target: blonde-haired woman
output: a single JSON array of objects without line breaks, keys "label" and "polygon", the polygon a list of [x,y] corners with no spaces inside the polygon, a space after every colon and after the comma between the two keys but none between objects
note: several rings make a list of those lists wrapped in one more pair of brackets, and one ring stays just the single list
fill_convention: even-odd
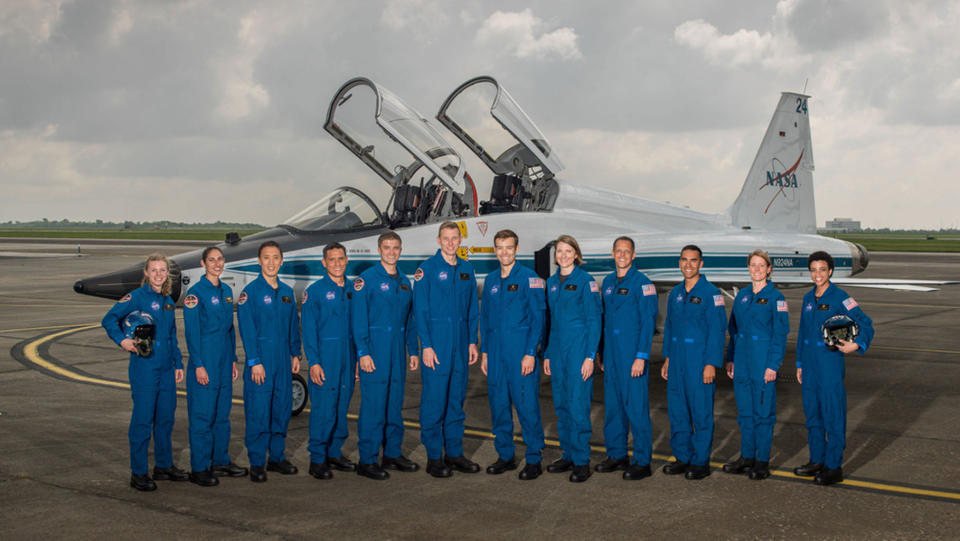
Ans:
[{"label": "blonde-haired woman", "polygon": [[550,328],[544,363],[544,373],[551,376],[552,394],[558,421],[558,436],[564,455],[546,468],[549,473],[558,473],[573,470],[569,478],[571,482],[584,482],[590,477],[590,439],[592,432],[590,412],[592,395],[594,363],[598,348],[601,330],[602,304],[598,286],[590,274],[580,268],[582,254],[576,240],[568,235],[562,235],[556,240],[555,257],[559,269],[547,280],[547,298],[550,315]]},{"label": "blonde-haired woman", "polygon": [[741,453],[738,459],[723,466],[724,472],[736,474],[748,473],[751,479],[760,480],[769,477],[769,460],[776,414],[776,386],[777,372],[785,356],[786,338],[789,331],[788,307],[783,295],[769,281],[773,267],[769,255],[764,250],[756,250],[748,256],[748,267],[752,287],[741,289],[737,294],[729,320],[728,331],[730,336],[726,357],[726,373],[733,380],[741,437]]},{"label": "blonde-haired woman", "polygon": [[[173,465],[172,450],[172,433],[176,403],[176,384],[184,379],[182,356],[178,346],[175,322],[175,304],[170,295],[172,290],[168,259],[161,254],[150,254],[144,265],[144,275],[141,286],[122,297],[105,315],[101,323],[110,338],[130,354],[128,373],[133,402],[133,409],[128,433],[131,458],[131,487],[143,491],[156,490],[155,480],[187,481],[187,473]],[[140,312],[152,319],[154,327],[152,350],[148,356],[140,356],[135,343],[123,327],[125,318],[133,312]],[[148,473],[148,453],[151,435],[153,435],[155,463],[152,480]]]}]

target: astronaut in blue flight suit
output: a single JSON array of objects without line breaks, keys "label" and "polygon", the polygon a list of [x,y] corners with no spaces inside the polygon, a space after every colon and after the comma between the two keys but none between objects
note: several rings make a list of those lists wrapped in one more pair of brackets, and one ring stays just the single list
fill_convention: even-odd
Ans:
[{"label": "astronaut in blue flight suit", "polygon": [[304,351],[310,372],[309,390],[311,403],[308,450],[310,454],[309,474],[318,479],[328,479],[332,477],[331,467],[343,471],[355,471],[357,465],[342,455],[342,446],[347,434],[347,414],[354,387],[356,368],[356,352],[350,330],[350,301],[345,275],[348,260],[344,246],[336,242],[324,246],[322,263],[327,273],[309,286],[304,295],[301,318]]},{"label": "astronaut in blue flight suit", "polygon": [[[416,472],[420,466],[402,455],[404,424],[402,413],[408,356],[410,369],[415,369],[418,363],[416,334],[413,319],[411,283],[396,265],[402,250],[402,240],[396,232],[388,231],[378,237],[379,263],[365,270],[352,284],[351,301],[351,327],[360,369],[361,402],[358,423],[359,463],[357,467],[357,474],[376,480],[388,479],[389,475],[384,468],[405,472]],[[383,452],[382,464],[376,463],[382,448]]]},{"label": "astronaut in blue flight suit", "polygon": [[[652,432],[649,408],[648,379],[648,366],[658,306],[656,287],[645,275],[634,268],[635,246],[631,237],[619,237],[614,241],[612,253],[617,271],[606,276],[601,286],[601,292],[604,304],[604,345],[601,369],[604,373],[604,396],[605,400],[604,433],[607,458],[595,466],[595,470],[602,473],[625,470],[621,477],[626,480],[638,480],[651,475],[650,463],[652,452]],[[627,456],[627,442],[628,428],[633,434],[634,449],[632,463]]]},{"label": "astronaut in blue flight suit", "polygon": [[187,382],[187,394],[191,457],[191,481],[202,486],[214,486],[218,484],[217,476],[243,477],[248,471],[230,461],[229,448],[233,382],[238,377],[234,320],[234,302],[232,288],[220,280],[225,261],[222,251],[215,247],[208,247],[202,253],[201,262],[206,274],[190,288],[183,302],[184,326],[189,355]]},{"label": "astronaut in blue flight suit", "polygon": [[594,364],[601,334],[602,321],[602,302],[597,285],[592,276],[581,268],[582,254],[576,240],[568,235],[560,235],[556,241],[555,256],[558,269],[547,281],[547,299],[550,317],[550,328],[544,360],[544,374],[550,375],[559,441],[563,451],[562,457],[547,466],[548,473],[561,473],[573,469],[568,479],[572,482],[585,482],[590,476],[591,406]]},{"label": "astronaut in blue flight suit", "polygon": [[258,259],[261,269],[261,275],[246,286],[237,301],[238,309],[239,332],[246,356],[246,368],[244,372],[244,407],[246,422],[245,442],[250,463],[250,477],[252,482],[264,482],[267,478],[265,469],[287,475],[295,474],[299,470],[285,458],[285,440],[292,407],[292,373],[299,373],[301,343],[299,318],[296,301],[292,288],[278,279],[283,260],[281,248],[275,241],[265,241],[259,248]]},{"label": "astronaut in blue flight suit", "polygon": [[521,480],[533,480],[542,473],[541,450],[545,447],[539,400],[539,373],[536,358],[544,334],[545,318],[545,281],[532,270],[516,263],[518,236],[512,230],[500,230],[494,237],[495,252],[501,267],[486,276],[480,312],[480,329],[482,354],[481,371],[486,374],[497,460],[486,469],[488,474],[500,474],[517,468],[513,435],[513,415],[511,405],[516,409],[526,450],[526,465],[519,475]]},{"label": "astronaut in blue flight suit", "polygon": [[663,344],[664,364],[661,369],[661,376],[667,381],[668,413],[671,429],[671,449],[676,460],[663,466],[663,472],[669,475],[685,474],[686,479],[699,480],[711,474],[709,465],[714,427],[714,402],[716,369],[722,365],[727,321],[723,294],[700,273],[703,264],[702,251],[696,245],[687,245],[682,249],[679,264],[684,281],[673,288],[668,299]]},{"label": "astronaut in blue flight suit", "polygon": [[[864,354],[872,341],[874,333],[871,319],[864,313],[855,300],[829,281],[834,269],[834,260],[827,252],[818,251],[808,256],[808,268],[815,287],[804,295],[797,341],[797,380],[802,384],[802,399],[808,433],[810,462],[794,469],[797,476],[815,476],[814,481],[821,485],[829,485],[842,481],[842,456],[845,446],[846,417],[845,366],[845,354],[856,352]],[[822,324],[834,315],[846,315],[858,324],[860,332],[854,341],[842,341],[835,351],[830,351],[823,341]]]},{"label": "astronaut in blue flight suit", "polygon": [[473,265],[456,255],[462,239],[460,229],[456,223],[448,221],[440,225],[437,241],[440,247],[434,256],[423,262],[414,275],[414,308],[417,332],[422,350],[422,395],[420,411],[421,438],[428,455],[427,472],[435,477],[447,477],[451,475],[451,468],[467,473],[479,472],[479,465],[463,456],[463,440],[465,417],[463,406],[467,387],[468,367],[480,360],[477,346],[479,311],[477,285]]},{"label": "astronaut in blue flight suit", "polygon": [[[128,373],[133,403],[133,408],[128,434],[131,458],[131,487],[143,491],[156,490],[155,480],[187,481],[188,474],[173,464],[172,449],[172,433],[176,403],[176,384],[184,379],[182,355],[179,349],[175,325],[175,305],[170,295],[172,289],[167,258],[160,254],[151,254],[145,262],[143,285],[122,297],[104,316],[101,323],[110,338],[130,354]],[[145,312],[153,318],[155,329],[153,352],[149,357],[139,357],[133,339],[125,337],[121,325],[124,318],[133,311]],[[155,464],[152,480],[148,474],[148,455],[151,433],[153,434]]]},{"label": "astronaut in blue flight suit", "polygon": [[761,480],[770,476],[769,460],[776,417],[776,380],[786,349],[786,338],[789,331],[788,305],[783,295],[769,281],[773,266],[769,256],[764,250],[756,250],[748,256],[748,268],[751,279],[751,287],[741,289],[735,298],[728,325],[729,339],[726,356],[726,373],[733,381],[741,435],[740,458],[723,465],[723,471],[734,474],[748,473],[752,480]]}]

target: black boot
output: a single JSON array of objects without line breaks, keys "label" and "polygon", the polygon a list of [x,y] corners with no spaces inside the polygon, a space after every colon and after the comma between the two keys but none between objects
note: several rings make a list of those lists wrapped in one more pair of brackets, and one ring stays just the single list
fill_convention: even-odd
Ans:
[{"label": "black boot", "polygon": [[443,460],[439,459],[428,459],[426,469],[427,473],[436,478],[445,478],[453,476],[450,468],[445,465]]},{"label": "black boot", "polygon": [[810,462],[801,466],[794,468],[793,473],[798,476],[805,477],[812,477],[816,475],[823,467],[823,463],[816,463]]},{"label": "black boot", "polygon": [[509,470],[513,470],[517,469],[517,464],[514,457],[506,461],[500,458],[498,458],[495,462],[486,468],[486,473],[493,475],[501,474]]},{"label": "black boot", "polygon": [[738,474],[749,473],[755,464],[755,458],[745,458],[741,456],[735,461],[724,464],[722,468],[724,472],[732,474]]},{"label": "black boot", "polygon": [[565,460],[562,458],[555,461],[547,466],[547,472],[552,473],[562,473],[571,470],[574,466],[572,461]]},{"label": "black boot", "polygon": [[608,473],[620,470],[626,470],[629,465],[629,460],[627,456],[619,459],[615,459],[608,457],[605,460],[595,465],[594,470],[599,473]]},{"label": "black boot", "polygon": [[193,483],[203,487],[218,486],[219,481],[210,470],[206,470],[202,471],[189,473],[189,480]]},{"label": "black boot", "polygon": [[147,475],[131,475],[130,486],[139,491],[143,491],[145,492],[157,490],[157,484]]},{"label": "black boot", "polygon": [[750,479],[755,480],[762,480],[768,478],[770,475],[769,466],[768,462],[761,461],[757,461],[755,465],[751,470],[749,474]]}]

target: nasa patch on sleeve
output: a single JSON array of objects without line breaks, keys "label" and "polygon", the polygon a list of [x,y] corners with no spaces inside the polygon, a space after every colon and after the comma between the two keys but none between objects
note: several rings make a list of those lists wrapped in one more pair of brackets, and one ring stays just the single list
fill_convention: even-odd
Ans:
[{"label": "nasa patch on sleeve", "polygon": [[193,294],[189,294],[186,298],[185,296],[183,303],[186,308],[191,309],[197,306],[199,301],[197,297]]}]

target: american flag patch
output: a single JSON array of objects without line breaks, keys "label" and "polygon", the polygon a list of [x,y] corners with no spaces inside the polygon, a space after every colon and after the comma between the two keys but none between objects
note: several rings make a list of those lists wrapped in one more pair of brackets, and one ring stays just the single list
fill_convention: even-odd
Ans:
[{"label": "american flag patch", "polygon": [[656,289],[655,285],[651,284],[646,284],[642,286],[642,292],[644,296],[656,295]]},{"label": "american flag patch", "polygon": [[778,300],[777,303],[777,311],[780,312],[788,312],[788,305],[786,301],[782,301]]},{"label": "american flag patch", "polygon": [[591,292],[598,293],[599,291],[599,287],[595,281],[591,281],[590,284],[590,288]]},{"label": "american flag patch", "polygon": [[849,311],[858,306],[857,302],[851,297],[843,301],[842,305],[843,304],[845,308]]},{"label": "american flag patch", "polygon": [[725,303],[722,295],[714,295],[713,298],[715,306],[721,307],[725,306]]},{"label": "american flag patch", "polygon": [[529,279],[529,288],[537,288],[542,289],[546,286],[544,280],[540,278],[533,277]]}]

